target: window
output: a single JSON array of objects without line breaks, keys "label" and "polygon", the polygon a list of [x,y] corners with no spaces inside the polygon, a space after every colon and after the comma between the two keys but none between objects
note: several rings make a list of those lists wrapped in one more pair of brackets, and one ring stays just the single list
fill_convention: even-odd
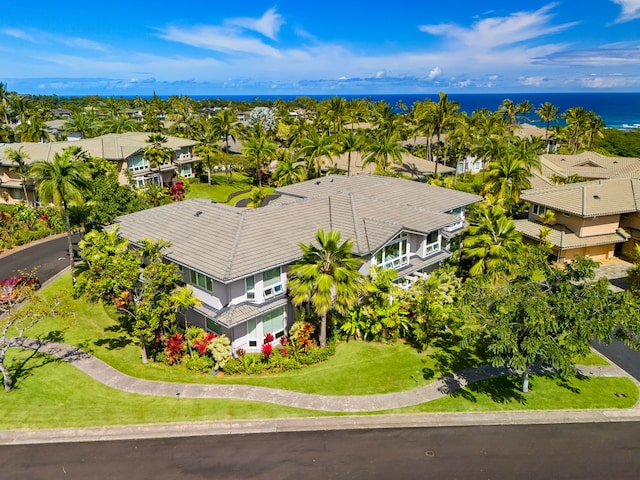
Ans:
[{"label": "window", "polygon": [[430,254],[436,252],[440,251],[440,238],[439,231],[433,231],[428,234],[426,238],[425,252],[425,256]]},{"label": "window", "polygon": [[193,173],[192,172],[191,164],[186,164],[179,167],[178,171],[178,175],[183,177],[186,178],[191,178]]},{"label": "window", "polygon": [[383,268],[393,268],[408,264],[409,262],[409,247],[407,233],[402,233],[397,236],[388,244],[376,253],[375,264]]},{"label": "window", "polygon": [[147,160],[142,156],[135,156],[127,160],[128,169],[132,171],[136,171],[145,170],[149,168],[149,164]]},{"label": "window", "polygon": [[249,347],[256,347],[257,345],[257,340],[256,319],[254,318],[247,320],[247,333],[248,343]]},{"label": "window", "polygon": [[545,208],[541,205],[534,204],[533,206],[532,204],[532,213],[535,215],[540,216],[544,215],[545,211]]},{"label": "window", "polygon": [[212,278],[205,275],[199,272],[191,270],[190,273],[190,280],[192,284],[197,286],[208,291],[213,291],[213,282]]},{"label": "window", "polygon": [[270,298],[279,294],[283,293],[283,289],[280,266],[272,269],[268,270],[263,273],[263,295],[265,299]]},{"label": "window", "polygon": [[218,335],[222,335],[222,326],[209,317],[206,317],[206,327],[209,331],[217,334]]},{"label": "window", "polygon": [[262,315],[263,329],[263,334],[272,333],[276,339],[283,336],[285,326],[284,307],[280,307],[270,312],[268,312]]},{"label": "window", "polygon": [[247,300],[251,300],[255,299],[255,280],[253,276],[249,277],[248,276],[245,280],[246,296]]}]

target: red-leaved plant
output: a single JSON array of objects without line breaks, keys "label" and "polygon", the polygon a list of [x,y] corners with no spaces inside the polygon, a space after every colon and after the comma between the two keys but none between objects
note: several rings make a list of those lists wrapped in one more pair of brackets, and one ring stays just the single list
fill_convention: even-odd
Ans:
[{"label": "red-leaved plant", "polygon": [[271,344],[269,343],[264,343],[262,347],[262,353],[263,357],[267,359],[271,356],[273,352],[273,348]]},{"label": "red-leaved plant", "polygon": [[179,362],[183,354],[184,342],[184,337],[179,333],[169,337],[165,341],[165,350],[166,360],[168,364],[172,365]]},{"label": "red-leaved plant", "polygon": [[274,338],[275,338],[273,334],[271,333],[267,333],[265,334],[264,343],[269,343],[273,342]]}]

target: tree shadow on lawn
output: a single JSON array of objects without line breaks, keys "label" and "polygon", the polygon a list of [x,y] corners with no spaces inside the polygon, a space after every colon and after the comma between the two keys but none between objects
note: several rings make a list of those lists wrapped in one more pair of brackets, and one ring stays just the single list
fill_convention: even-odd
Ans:
[{"label": "tree shadow on lawn", "polygon": [[105,332],[112,332],[120,335],[116,337],[108,337],[93,341],[93,345],[101,347],[105,345],[107,349],[111,350],[122,349],[130,345],[134,345],[134,342],[128,333],[126,329],[121,325],[117,324],[105,328]]},{"label": "tree shadow on lawn", "polygon": [[436,363],[433,369],[427,367],[423,369],[423,375],[426,380],[431,380],[439,371],[441,375],[453,374],[478,365],[479,359],[475,348],[465,348],[459,347],[463,337],[455,333],[449,332],[433,341],[432,346],[437,349],[434,353],[428,356]]},{"label": "tree shadow on lawn", "polygon": [[449,392],[449,395],[454,398],[460,397],[472,403],[477,403],[478,396],[485,395],[489,397],[494,403],[504,404],[516,402],[522,405],[527,405],[527,399],[521,391],[521,378],[512,376],[505,376],[481,381],[468,385],[463,388]]},{"label": "tree shadow on lawn", "polygon": [[12,389],[19,388],[19,384],[24,380],[30,377],[34,371],[49,364],[62,362],[62,360],[47,354],[42,353],[37,349],[33,349],[27,357],[22,359],[16,358],[12,360],[7,369],[11,372]]}]

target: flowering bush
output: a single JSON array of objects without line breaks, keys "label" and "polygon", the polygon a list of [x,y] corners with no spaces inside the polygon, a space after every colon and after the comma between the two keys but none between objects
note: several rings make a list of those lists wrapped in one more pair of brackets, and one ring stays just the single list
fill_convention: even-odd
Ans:
[{"label": "flowering bush", "polygon": [[184,338],[181,334],[178,333],[174,335],[169,337],[165,340],[165,357],[166,361],[169,365],[178,364],[182,359],[184,352],[185,343]]},{"label": "flowering bush", "polygon": [[264,343],[269,343],[273,342],[274,338],[274,335],[271,333],[267,333],[265,334]]},{"label": "flowering bush", "polygon": [[271,344],[269,343],[265,343],[262,347],[262,354],[264,358],[269,359],[273,353],[273,348]]}]

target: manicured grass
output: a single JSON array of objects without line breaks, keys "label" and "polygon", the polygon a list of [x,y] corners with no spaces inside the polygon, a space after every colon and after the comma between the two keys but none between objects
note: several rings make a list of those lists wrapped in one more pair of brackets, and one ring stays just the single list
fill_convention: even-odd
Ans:
[{"label": "manicured grass", "polygon": [[315,412],[251,401],[185,399],[157,397],[125,393],[102,385],[68,364],[43,355],[31,356],[30,352],[18,352],[12,350],[9,362],[13,370],[24,363],[15,380],[15,389],[8,393],[0,392],[0,429],[34,429],[160,423],[246,419],[264,419],[282,417],[302,417],[328,415],[322,412]]},{"label": "manicured grass", "polygon": [[[251,178],[242,173],[234,172],[232,184],[227,183],[226,175],[223,173],[212,174],[212,184],[210,188],[207,183],[189,183],[189,191],[186,196],[187,199],[197,198],[211,200],[220,203],[225,203],[230,194],[241,190],[251,189],[253,185]],[[240,198],[239,196],[233,203]]]},{"label": "manicured grass", "polygon": [[520,392],[521,377],[512,376],[499,378],[478,382],[438,400],[393,411],[396,413],[447,412],[500,411],[533,410],[592,409],[631,408],[639,401],[639,392],[633,381],[627,378],[617,377],[573,377],[566,380],[545,376],[530,376],[529,392],[525,393]]},{"label": "manicured grass", "polygon": [[610,365],[608,361],[597,353],[591,352],[590,354],[584,357],[579,357],[574,359],[575,365],[594,366],[605,366]]},{"label": "manicured grass", "polygon": [[[388,345],[352,341],[338,344],[335,356],[322,364],[300,370],[277,374],[246,377],[216,377],[195,374],[180,368],[154,364],[141,365],[139,346],[120,329],[110,308],[73,299],[68,296],[64,303],[75,315],[48,320],[36,326],[29,334],[44,336],[81,347],[125,373],[147,379],[179,382],[248,384],[328,395],[361,395],[402,391],[426,384],[443,375],[480,363],[477,357],[456,347],[456,339],[444,339],[421,354],[402,342]],[[102,385],[64,362],[27,351],[9,350],[8,364],[15,375],[15,389],[9,393],[0,392],[0,429],[76,427],[129,424],[336,415],[329,413],[304,410],[250,401],[179,399],[129,394]],[[571,378],[566,381],[547,376],[532,376],[528,394],[520,393],[520,377],[501,378],[479,382],[441,399],[415,406],[391,411],[386,413],[491,411],[593,408],[629,408],[638,401],[638,388],[627,378]],[[40,292],[45,295],[72,289],[70,278],[67,273]],[[579,361],[583,364],[602,360],[595,355]]]}]

